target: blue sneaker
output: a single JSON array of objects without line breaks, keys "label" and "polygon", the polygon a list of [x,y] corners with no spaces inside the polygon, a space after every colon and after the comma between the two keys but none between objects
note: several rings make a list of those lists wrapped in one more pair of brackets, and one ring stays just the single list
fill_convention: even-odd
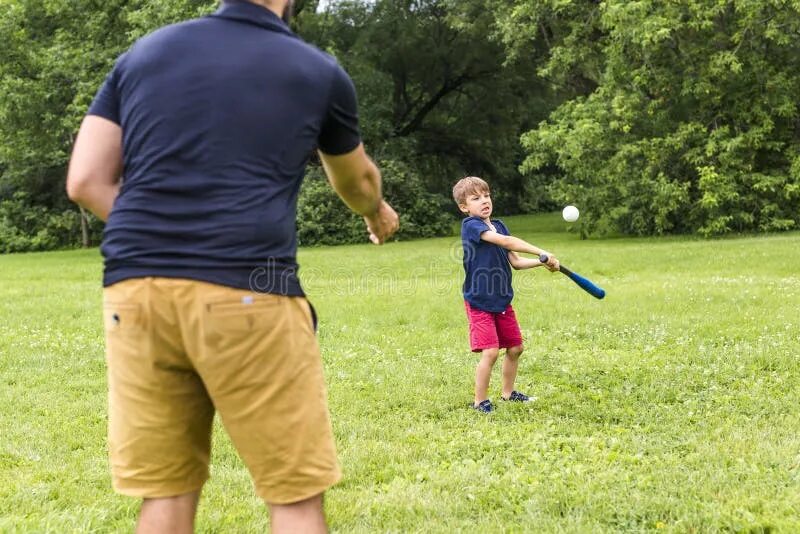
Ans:
[{"label": "blue sneaker", "polygon": [[474,409],[483,413],[488,413],[493,412],[495,408],[489,399],[487,399],[476,405],[473,404],[473,409]]},{"label": "blue sneaker", "polygon": [[531,402],[535,399],[527,395],[514,390],[511,394],[507,399],[500,396],[504,401],[521,402]]}]

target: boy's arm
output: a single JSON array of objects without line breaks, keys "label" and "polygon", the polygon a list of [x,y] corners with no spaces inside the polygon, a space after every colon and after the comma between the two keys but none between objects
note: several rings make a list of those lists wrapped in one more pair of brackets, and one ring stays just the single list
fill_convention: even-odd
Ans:
[{"label": "boy's arm", "polygon": [[538,256],[542,254],[553,255],[523,240],[513,236],[500,234],[494,231],[488,230],[481,233],[481,240],[497,245],[509,251],[531,254]]},{"label": "boy's arm", "polygon": [[508,251],[508,256],[509,262],[514,269],[517,270],[528,269],[538,267],[545,265],[538,259],[520,257],[517,253],[512,251]]},{"label": "boy's arm", "polygon": [[[506,249],[511,253],[521,252],[531,254],[538,256],[545,253],[548,257],[548,261],[546,265],[550,271],[558,270],[559,266],[558,261],[554,255],[523,240],[509,235],[504,235],[491,230],[488,230],[481,233],[481,240],[494,244]],[[526,267],[515,267],[509,254],[509,260],[515,269],[524,268],[529,268],[537,266],[530,262],[535,262],[539,265],[542,265],[538,260],[519,258],[521,260],[525,260]]]}]

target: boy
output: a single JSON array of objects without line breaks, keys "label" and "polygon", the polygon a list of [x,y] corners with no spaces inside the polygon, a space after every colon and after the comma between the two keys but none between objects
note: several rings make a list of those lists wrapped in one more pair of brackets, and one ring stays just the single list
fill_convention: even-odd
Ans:
[{"label": "boy", "polygon": [[[467,217],[463,220],[461,233],[464,252],[465,281],[463,291],[469,324],[471,350],[482,354],[476,370],[475,394],[473,406],[476,410],[486,413],[493,411],[494,407],[488,397],[488,388],[492,370],[502,347],[506,352],[502,368],[502,400],[524,402],[532,400],[528,396],[513,389],[517,373],[519,358],[523,350],[521,332],[513,310],[510,304],[513,297],[510,266],[517,270],[543,266],[554,272],[558,270],[559,262],[552,254],[511,235],[505,225],[499,220],[491,220],[492,204],[488,183],[477,177],[465,177],[455,184],[452,195],[459,208]],[[548,254],[549,260],[545,265],[538,260],[520,257],[517,252],[539,255]]]}]

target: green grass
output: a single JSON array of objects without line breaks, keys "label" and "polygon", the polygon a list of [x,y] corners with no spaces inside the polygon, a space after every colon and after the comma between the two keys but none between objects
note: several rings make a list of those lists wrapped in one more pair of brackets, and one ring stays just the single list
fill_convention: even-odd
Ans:
[{"label": "green grass", "polygon": [[[325,497],[330,527],[337,532],[798,532],[800,521],[800,233],[709,241],[682,238],[579,240],[555,216],[506,218],[512,232],[558,255],[562,262],[607,289],[605,301],[592,299],[563,276],[540,270],[515,272],[515,305],[527,344],[518,379],[519,389],[539,397],[532,406],[504,405],[488,417],[469,410],[476,357],[468,352],[458,239],[447,238],[373,246],[303,249],[300,257],[306,288],[321,317],[320,335],[334,426],[345,479]],[[101,262],[97,250],[0,256],[0,532],[102,532],[131,530],[139,503],[111,493],[105,445],[105,382],[100,307]],[[267,529],[268,517],[228,439],[217,426],[211,481],[206,485],[197,524],[199,532],[261,532]],[[498,398],[499,364],[492,381],[491,396]]]}]

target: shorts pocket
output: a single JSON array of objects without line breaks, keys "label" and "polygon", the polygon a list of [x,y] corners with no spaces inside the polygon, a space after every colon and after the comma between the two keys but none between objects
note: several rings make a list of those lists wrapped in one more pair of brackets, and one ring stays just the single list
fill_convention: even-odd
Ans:
[{"label": "shorts pocket", "polygon": [[284,303],[280,297],[271,295],[260,295],[255,297],[247,296],[210,302],[204,304],[203,321],[204,340],[207,344],[215,349],[236,346],[256,332],[267,333],[276,327],[282,314]]},{"label": "shorts pocket", "polygon": [[304,298],[303,299],[305,306],[305,317],[308,323],[311,327],[313,335],[316,335],[318,328],[318,317],[315,309],[311,302]]},{"label": "shorts pocket", "polygon": [[104,302],[103,306],[104,324],[106,332],[110,335],[129,335],[138,333],[143,330],[143,320],[141,304],[124,302],[126,303]]}]

